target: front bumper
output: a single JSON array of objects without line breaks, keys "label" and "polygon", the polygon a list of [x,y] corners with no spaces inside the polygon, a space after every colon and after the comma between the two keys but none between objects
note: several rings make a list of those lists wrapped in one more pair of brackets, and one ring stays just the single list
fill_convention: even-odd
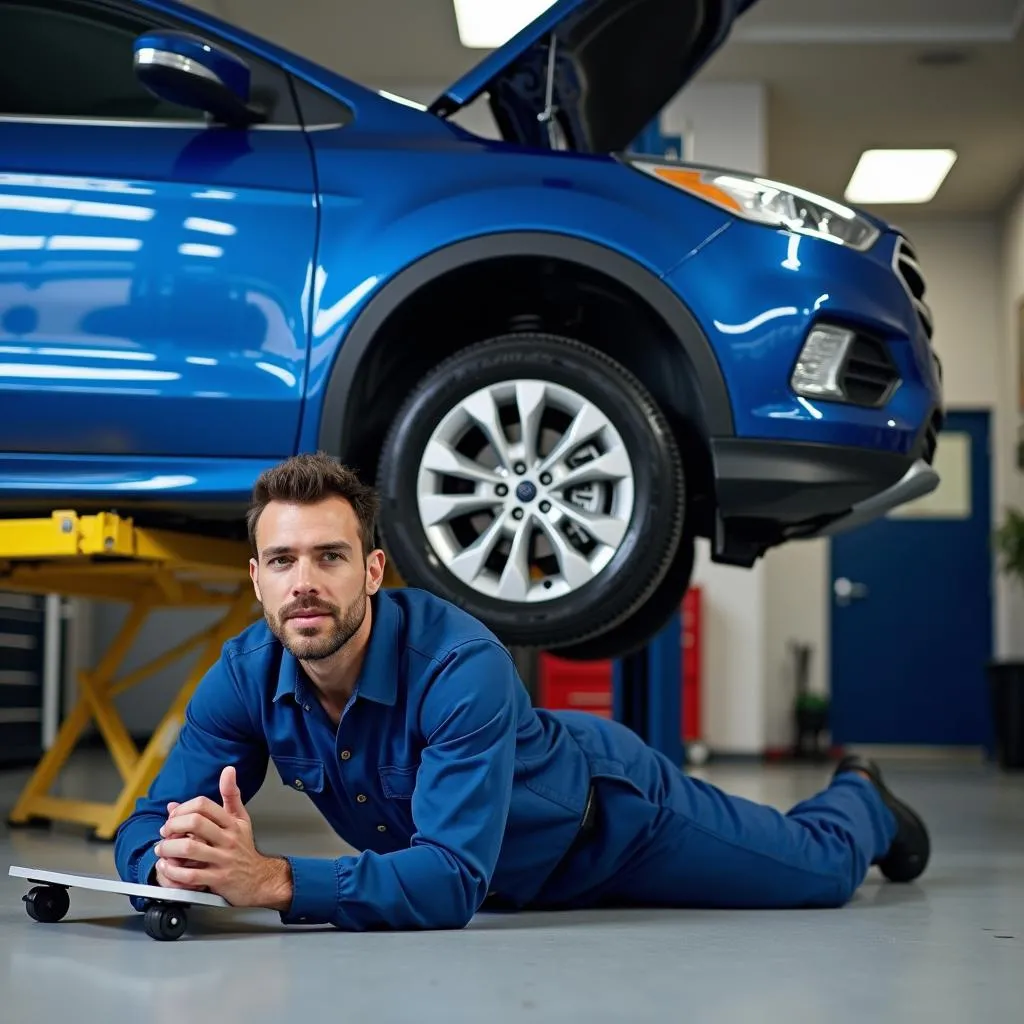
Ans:
[{"label": "front bumper", "polygon": [[908,453],[813,443],[727,438],[714,439],[711,444],[717,492],[717,526],[713,549],[715,560],[748,565],[768,548],[792,539],[835,535],[885,515],[889,510],[934,491],[940,480],[931,463],[936,444],[935,417]]},{"label": "front bumper", "polygon": [[809,536],[829,536],[849,531],[884,515],[892,509],[933,492],[940,482],[940,477],[933,467],[922,459],[916,459],[900,479],[884,491],[858,503],[848,512],[824,527],[812,532]]},{"label": "front bumper", "polygon": [[794,526],[837,517],[897,485],[918,459],[915,455],[812,443],[768,441],[725,438],[712,440],[718,509],[722,519],[759,519],[785,526]]}]

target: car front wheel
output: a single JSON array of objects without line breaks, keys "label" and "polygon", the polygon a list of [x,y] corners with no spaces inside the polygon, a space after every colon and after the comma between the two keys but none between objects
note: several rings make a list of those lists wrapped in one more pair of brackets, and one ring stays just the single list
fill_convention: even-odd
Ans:
[{"label": "car front wheel", "polygon": [[553,335],[517,333],[490,339],[457,353],[420,381],[395,418],[381,453],[377,479],[382,501],[381,528],[383,544],[405,582],[449,599],[483,621],[508,645],[545,648],[575,643],[604,633],[622,623],[652,595],[672,564],[684,527],[685,497],[683,465],[668,423],[643,385],[617,362],[581,342]]}]

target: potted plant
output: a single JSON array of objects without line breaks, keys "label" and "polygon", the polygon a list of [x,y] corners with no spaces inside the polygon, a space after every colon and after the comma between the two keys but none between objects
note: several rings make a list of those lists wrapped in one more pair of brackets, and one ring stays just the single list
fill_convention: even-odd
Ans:
[{"label": "potted plant", "polygon": [[[1024,769],[1024,660],[1019,659],[990,661],[988,669],[997,761],[1003,769]],[[1024,587],[1024,513],[1015,508],[1008,508],[1004,520],[994,533],[994,546],[999,559],[1000,570],[1015,584]]]}]

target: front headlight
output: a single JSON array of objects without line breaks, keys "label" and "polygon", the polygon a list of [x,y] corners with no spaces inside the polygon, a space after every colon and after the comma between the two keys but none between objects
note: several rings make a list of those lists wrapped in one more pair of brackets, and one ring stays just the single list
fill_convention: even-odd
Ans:
[{"label": "front headlight", "polygon": [[847,246],[862,252],[869,249],[880,236],[879,229],[848,207],[829,199],[760,177],[728,171],[694,168],[627,158],[628,165],[746,219]]}]

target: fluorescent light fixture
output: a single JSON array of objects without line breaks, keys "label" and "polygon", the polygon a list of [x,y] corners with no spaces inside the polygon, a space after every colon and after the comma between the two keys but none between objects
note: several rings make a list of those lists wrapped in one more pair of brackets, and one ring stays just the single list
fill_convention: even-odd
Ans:
[{"label": "fluorescent light fixture", "polygon": [[866,151],[862,154],[845,192],[845,200],[856,204],[911,203],[927,203],[933,199],[957,159],[956,151],[948,149],[875,149]]},{"label": "fluorescent light fixture", "polygon": [[493,49],[501,46],[538,17],[553,4],[554,0],[453,0],[460,39],[463,46],[476,49]]}]

